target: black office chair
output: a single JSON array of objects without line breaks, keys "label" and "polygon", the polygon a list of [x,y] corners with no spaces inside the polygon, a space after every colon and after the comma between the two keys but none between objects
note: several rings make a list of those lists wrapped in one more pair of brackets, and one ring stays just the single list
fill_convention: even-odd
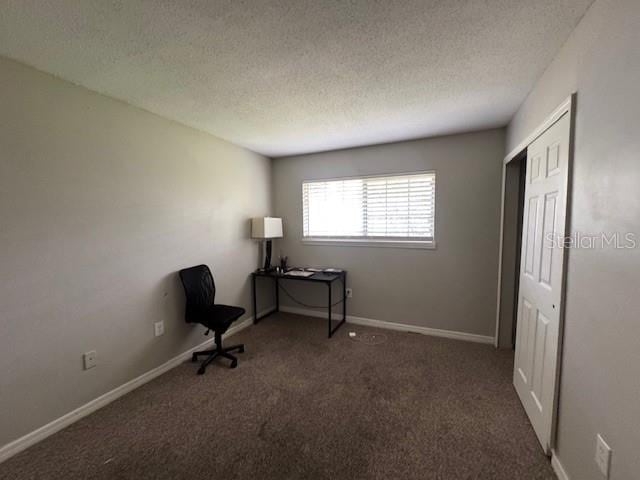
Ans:
[{"label": "black office chair", "polygon": [[193,352],[192,361],[197,361],[198,357],[204,355],[208,356],[203,362],[198,370],[197,374],[204,374],[207,366],[217,357],[223,357],[231,360],[230,368],[235,368],[237,364],[237,358],[229,353],[233,351],[244,352],[243,344],[222,348],[222,336],[234,322],[245,313],[245,308],[223,305],[214,303],[215,295],[215,283],[210,270],[205,264],[181,270],[179,274],[186,294],[186,307],[185,320],[189,323],[199,323],[207,328],[206,335],[212,330],[214,331],[216,348],[212,350]]}]

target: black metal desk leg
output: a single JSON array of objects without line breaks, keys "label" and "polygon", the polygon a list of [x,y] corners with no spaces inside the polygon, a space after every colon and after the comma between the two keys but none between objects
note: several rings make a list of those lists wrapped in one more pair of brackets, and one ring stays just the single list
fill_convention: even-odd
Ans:
[{"label": "black metal desk leg", "polygon": [[329,281],[328,286],[328,338],[331,338],[332,334],[332,323],[331,325],[332,317],[332,285]]},{"label": "black metal desk leg", "polygon": [[251,275],[252,279],[252,298],[253,312],[254,324],[258,324],[257,311],[256,288],[256,279],[255,275]]},{"label": "black metal desk leg", "polygon": [[345,272],[344,271],[342,280],[343,282],[343,320],[346,320],[346,314],[347,294],[346,283],[347,273]]},{"label": "black metal desk leg", "polygon": [[279,309],[279,281],[277,277],[274,278],[275,282],[275,293],[276,303],[276,307],[275,311],[277,312],[281,311]]}]

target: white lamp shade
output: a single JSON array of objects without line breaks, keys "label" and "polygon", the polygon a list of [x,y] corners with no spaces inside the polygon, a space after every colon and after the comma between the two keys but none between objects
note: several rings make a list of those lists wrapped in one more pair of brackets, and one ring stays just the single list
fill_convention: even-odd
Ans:
[{"label": "white lamp shade", "polygon": [[260,217],[256,218],[252,218],[252,232],[251,234],[252,238],[260,239],[281,238],[283,237],[282,219],[273,217]]}]

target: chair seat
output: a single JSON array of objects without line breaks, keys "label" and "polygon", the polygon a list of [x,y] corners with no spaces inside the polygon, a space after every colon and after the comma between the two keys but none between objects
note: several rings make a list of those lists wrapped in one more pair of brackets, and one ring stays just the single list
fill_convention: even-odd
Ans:
[{"label": "chair seat", "polygon": [[208,308],[206,317],[202,319],[200,323],[213,330],[226,330],[237,319],[245,313],[245,309],[240,307],[216,304]]}]

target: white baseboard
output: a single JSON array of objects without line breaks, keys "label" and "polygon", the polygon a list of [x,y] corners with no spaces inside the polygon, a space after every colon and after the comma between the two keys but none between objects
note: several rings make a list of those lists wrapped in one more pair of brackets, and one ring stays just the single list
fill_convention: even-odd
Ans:
[{"label": "white baseboard", "polygon": [[[0,448],[0,463],[88,415],[172,369],[190,358],[194,351],[205,349],[215,341],[210,339],[182,353],[159,366],[94,399],[57,419],[5,445]],[[231,328],[223,335],[223,339],[237,333],[253,324],[253,317],[249,317]],[[258,315],[268,312],[266,310]]]},{"label": "white baseboard", "polygon": [[[411,325],[347,315],[347,322],[354,324],[407,332],[473,342],[487,344],[494,344],[494,337],[454,331]],[[285,312],[314,317],[326,318],[326,310],[313,310],[287,306],[281,306],[280,311]],[[341,313],[337,313],[335,318],[341,318]]]},{"label": "white baseboard", "polygon": [[557,456],[555,450],[552,450],[551,465],[559,480],[570,480],[570,478],[566,472],[563,466]]}]

